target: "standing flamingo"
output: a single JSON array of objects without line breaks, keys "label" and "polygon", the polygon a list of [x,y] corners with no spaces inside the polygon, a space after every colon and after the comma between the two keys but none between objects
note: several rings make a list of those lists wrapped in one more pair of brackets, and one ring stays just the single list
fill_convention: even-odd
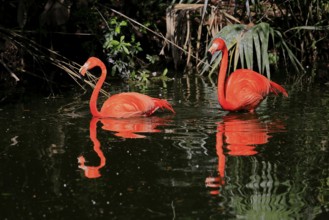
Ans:
[{"label": "standing flamingo", "polygon": [[230,75],[225,82],[227,68],[228,64],[228,51],[224,40],[220,38],[216,38],[213,42],[211,46],[208,51],[213,55],[217,51],[222,51],[222,59],[218,76],[218,100],[223,110],[232,111],[237,111],[246,110],[250,112],[254,112],[261,102],[269,93],[273,93],[277,95],[280,91],[284,96],[289,97],[286,91],[283,87],[272,81],[271,81],[264,76],[252,70],[246,69],[239,69],[230,74]]},{"label": "standing flamingo", "polygon": [[100,67],[101,71],[101,75],[100,78],[96,84],[90,99],[90,111],[94,117],[105,118],[111,117],[116,118],[124,118],[144,116],[149,116],[153,114],[158,108],[166,109],[174,113],[175,113],[172,107],[166,100],[155,98],[150,97],[146,95],[134,92],[127,92],[114,95],[108,98],[104,103],[100,111],[98,111],[97,106],[97,101],[99,92],[105,80],[107,73],[106,67],[103,62],[99,59],[95,57],[90,57],[86,62],[80,69],[79,72],[83,77],[87,71],[95,67]]}]

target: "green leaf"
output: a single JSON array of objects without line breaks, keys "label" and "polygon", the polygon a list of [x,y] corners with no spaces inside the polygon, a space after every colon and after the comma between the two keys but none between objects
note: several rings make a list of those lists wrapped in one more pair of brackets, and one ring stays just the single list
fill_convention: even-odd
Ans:
[{"label": "green leaf", "polygon": [[239,56],[237,58],[235,57],[237,60],[235,60],[234,70],[236,70],[237,67],[236,66],[238,62],[238,59],[240,59],[241,67],[244,68],[245,68],[245,64],[244,60],[245,62],[244,46],[243,39],[240,40],[242,41],[238,41],[236,47],[238,48],[239,52]]},{"label": "green leaf", "polygon": [[262,65],[260,71],[262,73],[264,73],[266,71],[268,79],[269,77],[270,79],[270,72],[268,56],[268,47],[269,29],[269,25],[266,23],[261,23],[257,25],[258,30],[257,30],[259,33],[261,44],[262,63]]},{"label": "green leaf", "polygon": [[167,70],[169,69],[165,68],[162,74],[164,76],[166,76],[167,72],[169,71]]},{"label": "green leaf", "polygon": [[250,34],[247,34],[244,38],[244,45],[243,45],[246,62],[246,65],[248,69],[253,69],[253,59],[254,55],[253,40],[253,34],[254,34],[251,30]]},{"label": "green leaf", "polygon": [[119,25],[122,26],[127,26],[127,22],[125,21],[121,21]]},{"label": "green leaf", "polygon": [[122,47],[123,49],[126,54],[130,54],[130,53],[127,47],[123,46]]},{"label": "green leaf", "polygon": [[260,38],[257,32],[256,31],[253,35],[254,49],[255,47],[256,57],[257,61],[258,69],[261,69],[262,62],[261,51]]},{"label": "green leaf", "polygon": [[[256,54],[256,59],[259,72],[266,75],[270,79],[270,60],[275,61],[277,60],[276,53],[269,57],[269,42],[271,37],[274,51],[280,46],[282,50],[282,56],[285,58],[289,58],[290,61],[297,70],[304,70],[301,64],[285,42],[280,32],[273,29],[268,23],[263,22],[251,27],[242,24],[226,25],[219,33],[215,35],[215,38],[219,37],[225,40],[229,53],[229,68],[233,67],[235,70],[240,62],[242,68],[246,67],[249,69],[253,69],[254,53]],[[222,54],[220,53],[215,53],[210,62],[210,67],[205,64],[201,74],[210,68],[209,75],[210,77],[218,67]],[[277,38],[279,43],[274,42]]]},{"label": "green leaf", "polygon": [[112,25],[117,24],[117,22],[115,18],[114,18],[110,20],[110,24]]},{"label": "green leaf", "polygon": [[241,39],[242,38],[238,37],[237,42],[235,48],[234,58],[234,62],[233,69],[236,70],[237,68],[238,63],[240,56],[240,49],[241,45],[240,41]]},{"label": "green leaf", "polygon": [[230,50],[236,44],[236,40],[241,33],[245,30],[246,26],[247,25],[241,24],[237,24],[235,25],[228,25],[223,28],[222,29],[219,33],[215,35],[215,39],[217,37],[219,37],[225,40],[227,47]]},{"label": "green leaf", "polygon": [[110,44],[114,46],[117,46],[121,43],[119,41],[115,40],[111,40]]},{"label": "green leaf", "polygon": [[110,46],[110,40],[106,40],[104,44],[103,43],[103,48],[108,49]]},{"label": "green leaf", "polygon": [[115,28],[115,32],[116,34],[120,34],[121,30],[120,26],[116,26]]},{"label": "green leaf", "polygon": [[131,47],[131,44],[129,43],[124,42],[121,44],[127,47]]}]

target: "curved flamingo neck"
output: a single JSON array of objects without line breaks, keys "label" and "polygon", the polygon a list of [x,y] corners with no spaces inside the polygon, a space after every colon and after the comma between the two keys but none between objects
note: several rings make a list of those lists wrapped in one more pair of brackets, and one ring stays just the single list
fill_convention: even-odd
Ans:
[{"label": "curved flamingo neck", "polygon": [[101,145],[97,137],[97,124],[99,120],[98,118],[92,118],[92,120],[90,122],[90,138],[92,141],[94,145],[94,150],[97,154],[100,159],[100,165],[96,167],[98,168],[98,169],[104,166],[105,166],[106,160],[106,159],[101,149]]},{"label": "curved flamingo neck", "polygon": [[91,96],[90,103],[90,110],[93,116],[97,117],[101,116],[101,113],[98,111],[97,106],[97,101],[99,93],[100,90],[105,80],[107,73],[106,67],[105,67],[104,63],[99,60],[97,60],[97,62],[96,66],[100,67],[101,71],[101,75],[94,88],[93,92]]},{"label": "curved flamingo neck", "polygon": [[217,127],[216,142],[216,151],[218,158],[218,173],[221,179],[221,184],[224,184],[225,168],[225,162],[226,158],[223,150],[224,144],[223,137],[225,133],[225,124],[223,121],[221,125],[220,123]]},{"label": "curved flamingo neck", "polygon": [[226,46],[224,46],[224,47],[222,50],[222,58],[218,75],[218,83],[217,88],[218,96],[218,100],[220,104],[223,109],[227,109],[231,107],[230,103],[226,100],[226,93],[225,89],[226,85],[225,81],[228,63],[228,51]]}]

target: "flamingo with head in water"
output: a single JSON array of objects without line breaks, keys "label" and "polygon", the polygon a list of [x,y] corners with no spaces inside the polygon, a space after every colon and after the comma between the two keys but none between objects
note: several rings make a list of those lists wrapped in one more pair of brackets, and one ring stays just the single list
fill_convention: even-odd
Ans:
[{"label": "flamingo with head in water", "polygon": [[270,93],[276,94],[281,93],[285,96],[288,97],[286,90],[278,84],[270,80],[264,76],[252,70],[246,69],[239,69],[230,74],[230,75],[226,80],[226,74],[228,63],[228,51],[224,40],[220,38],[215,38],[211,46],[208,51],[212,55],[217,51],[222,51],[222,58],[219,71],[218,80],[218,100],[223,110],[232,111],[239,111],[243,110],[251,112],[254,112],[255,110],[266,96]]},{"label": "flamingo with head in water", "polygon": [[125,118],[145,116],[149,116],[153,114],[159,108],[168,110],[174,113],[176,113],[168,101],[161,99],[155,98],[142,94],[135,92],[127,92],[113,95],[106,100],[103,105],[100,111],[97,108],[97,101],[100,90],[106,78],[107,72],[105,65],[101,60],[95,57],[90,57],[86,62],[80,69],[80,73],[83,77],[87,71],[95,67],[100,67],[101,71],[101,76],[96,84],[90,99],[90,111],[94,117],[105,118],[111,117],[116,118]]}]

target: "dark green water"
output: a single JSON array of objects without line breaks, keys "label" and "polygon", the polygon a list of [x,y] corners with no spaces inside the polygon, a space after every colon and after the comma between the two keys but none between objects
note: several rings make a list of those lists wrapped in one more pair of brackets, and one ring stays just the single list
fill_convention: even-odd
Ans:
[{"label": "dark green water", "polygon": [[285,85],[289,94],[289,98],[270,96],[258,109],[256,114],[243,113],[231,114],[219,110],[215,86],[208,79],[190,78],[182,78],[169,83],[166,89],[156,86],[144,91],[148,95],[165,98],[171,102],[176,111],[176,115],[161,111],[149,118],[122,120],[92,120],[88,105],[90,90],[84,94],[81,88],[52,100],[41,96],[24,95],[18,100],[0,107],[0,130],[1,134],[0,147],[0,200],[1,208],[0,219],[323,219],[329,215],[329,171],[328,167],[329,111],[329,88],[316,86],[300,91],[295,90],[290,86]]}]

